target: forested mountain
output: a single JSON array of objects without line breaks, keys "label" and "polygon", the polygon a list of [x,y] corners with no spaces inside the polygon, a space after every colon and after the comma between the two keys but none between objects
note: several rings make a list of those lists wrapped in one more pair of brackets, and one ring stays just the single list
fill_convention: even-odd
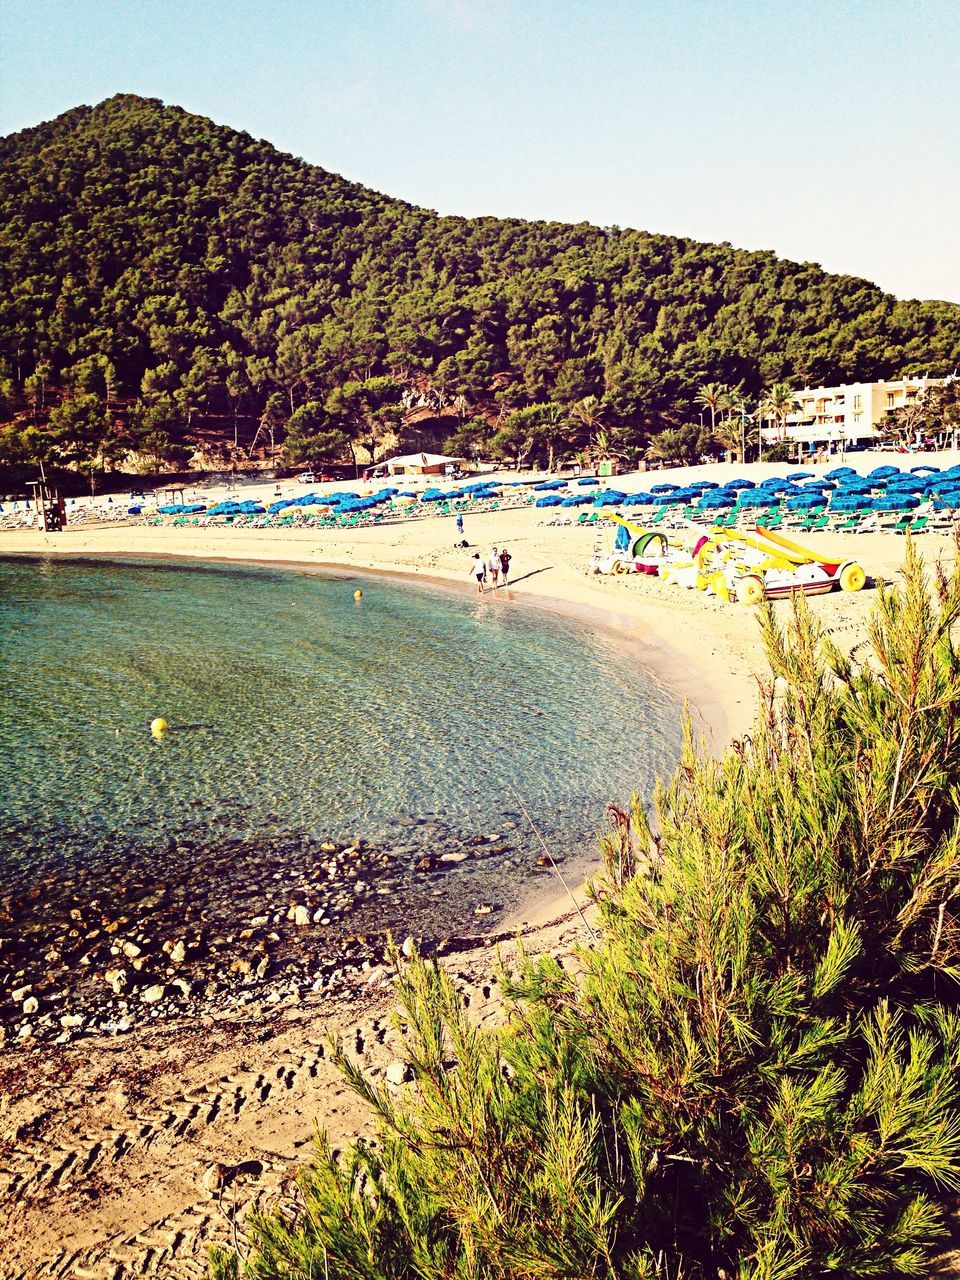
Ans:
[{"label": "forested mountain", "polygon": [[697,391],[704,383],[724,383],[753,399],[769,382],[845,381],[923,371],[941,375],[960,363],[960,308],[947,303],[899,301],[863,280],[734,248],[613,227],[442,216],[390,199],[232,130],[154,100],[119,95],[93,108],[84,107],[0,141],[0,360],[0,461],[45,456],[94,470],[134,447],[157,460],[176,457],[200,430],[248,448],[255,433],[287,442],[291,458],[330,457],[345,449],[420,442],[409,409],[429,404],[461,449],[476,441],[503,453],[571,452],[605,430],[625,449],[639,449],[654,431],[698,420]]}]

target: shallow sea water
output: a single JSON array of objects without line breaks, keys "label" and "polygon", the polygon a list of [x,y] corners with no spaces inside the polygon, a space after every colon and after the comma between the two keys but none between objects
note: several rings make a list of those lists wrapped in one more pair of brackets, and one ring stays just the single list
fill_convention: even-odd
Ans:
[{"label": "shallow sea water", "polygon": [[[0,559],[0,871],[9,887],[68,870],[106,890],[132,867],[187,879],[201,862],[196,851],[239,842],[256,866],[256,851],[325,838],[378,840],[412,859],[451,840],[508,832],[512,856],[500,874],[505,877],[541,850],[519,811],[519,795],[557,856],[588,860],[608,802],[647,792],[676,759],[680,737],[678,701],[607,632],[540,609],[389,581],[235,565]],[[162,714],[172,727],[161,743],[150,738],[149,721]],[[523,896],[516,884],[498,894],[504,904]]]}]

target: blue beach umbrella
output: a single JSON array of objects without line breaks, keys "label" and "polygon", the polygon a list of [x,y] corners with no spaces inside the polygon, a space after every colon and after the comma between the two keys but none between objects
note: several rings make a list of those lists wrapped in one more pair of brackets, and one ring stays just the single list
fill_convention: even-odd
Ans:
[{"label": "blue beach umbrella", "polygon": [[896,512],[914,509],[920,505],[920,499],[910,494],[904,494],[896,497],[887,496],[874,499],[872,506],[876,512]]},{"label": "blue beach umbrella", "polygon": [[786,508],[790,511],[794,511],[811,510],[827,506],[827,498],[821,495],[810,494],[808,495],[800,495],[789,497],[786,501]]},{"label": "blue beach umbrella", "polygon": [[740,508],[752,509],[776,507],[781,503],[778,496],[769,492],[758,489],[740,496]]},{"label": "blue beach umbrella", "polygon": [[872,509],[872,499],[867,495],[851,495],[846,497],[835,496],[830,503],[830,510],[835,512],[850,513],[861,511],[867,511]]}]

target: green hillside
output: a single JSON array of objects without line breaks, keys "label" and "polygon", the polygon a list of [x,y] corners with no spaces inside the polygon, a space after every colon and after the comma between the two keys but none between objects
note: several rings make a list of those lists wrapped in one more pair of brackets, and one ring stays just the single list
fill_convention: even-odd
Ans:
[{"label": "green hillside", "polygon": [[259,426],[261,441],[291,434],[291,457],[334,456],[352,446],[423,439],[409,409],[465,447],[473,440],[507,453],[522,445],[534,454],[579,449],[602,424],[626,448],[639,449],[656,430],[699,420],[693,399],[703,383],[739,384],[748,399],[772,382],[843,381],[913,372],[946,373],[960,362],[960,307],[940,302],[898,301],[868,282],[756,252],[625,229],[489,218],[445,218],[379,194],[277,151],[265,143],[154,100],[119,95],[93,108],[84,107],[0,141],[0,421],[0,462],[45,456],[95,470],[133,448],[170,460],[196,439],[213,436],[248,449]]}]

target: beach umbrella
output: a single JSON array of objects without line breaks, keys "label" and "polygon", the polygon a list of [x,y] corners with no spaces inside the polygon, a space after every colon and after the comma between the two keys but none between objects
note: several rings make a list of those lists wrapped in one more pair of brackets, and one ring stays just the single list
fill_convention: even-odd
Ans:
[{"label": "beach umbrella", "polygon": [[735,507],[736,501],[733,497],[719,493],[710,493],[703,496],[696,505],[696,509],[701,511],[725,509]]},{"label": "beach umbrella", "polygon": [[598,478],[588,477],[577,479],[577,484],[582,487],[593,486],[599,486],[600,482]]},{"label": "beach umbrella", "polygon": [[681,486],[674,484],[666,483],[662,483],[651,487],[650,492],[655,494],[666,493],[676,492]]},{"label": "beach umbrella", "polygon": [[751,508],[776,507],[780,505],[778,496],[767,491],[763,491],[758,488],[752,492],[740,495],[740,508]]},{"label": "beach umbrella", "polygon": [[788,511],[809,510],[827,506],[827,498],[821,495],[811,494],[807,494],[789,497],[786,501],[786,507]]},{"label": "beach umbrella", "polygon": [[872,501],[871,493],[845,493],[841,491],[831,496],[830,504],[831,510],[864,510],[870,508]]},{"label": "beach umbrella", "polygon": [[794,481],[803,480],[811,478],[815,478],[816,473],[811,473],[803,471],[796,471],[798,472],[788,473],[787,478],[790,481]]},{"label": "beach umbrella", "polygon": [[745,490],[753,489],[757,487],[754,481],[748,479],[741,478],[727,481],[724,487],[728,489]]},{"label": "beach umbrella", "polygon": [[538,507],[550,507],[562,505],[563,500],[559,495],[553,494],[548,494],[537,499],[535,505]]},{"label": "beach umbrella", "polygon": [[836,468],[825,474],[825,479],[842,479],[848,476],[856,476],[858,473],[852,468],[843,465],[842,467]]},{"label": "beach umbrella", "polygon": [[920,499],[913,495],[904,494],[896,497],[888,496],[875,499],[872,504],[874,510],[880,512],[896,512],[914,509],[920,505]]},{"label": "beach umbrella", "polygon": [[882,465],[872,470],[867,477],[870,479],[883,479],[902,474],[900,468],[888,465]]},{"label": "beach umbrella", "polygon": [[939,474],[941,470],[939,467],[928,464],[922,464],[911,468],[911,472],[915,474],[920,474],[926,472],[932,474]]}]

